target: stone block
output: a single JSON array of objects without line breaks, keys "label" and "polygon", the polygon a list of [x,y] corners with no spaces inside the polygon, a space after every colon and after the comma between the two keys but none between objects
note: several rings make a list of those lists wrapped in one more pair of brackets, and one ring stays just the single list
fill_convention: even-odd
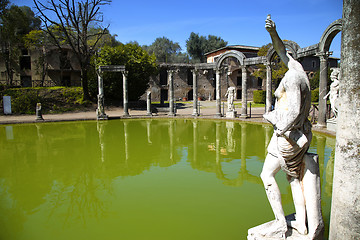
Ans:
[{"label": "stone block", "polygon": [[226,118],[236,118],[237,116],[237,111],[230,111],[226,112]]},{"label": "stone block", "polygon": [[12,114],[11,105],[11,97],[9,96],[3,96],[3,104],[4,114]]}]

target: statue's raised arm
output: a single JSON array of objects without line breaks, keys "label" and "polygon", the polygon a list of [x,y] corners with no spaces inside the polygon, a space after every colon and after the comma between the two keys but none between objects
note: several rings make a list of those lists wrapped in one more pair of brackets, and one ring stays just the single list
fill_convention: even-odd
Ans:
[{"label": "statue's raised arm", "polygon": [[271,18],[270,13],[267,17],[267,18],[265,21],[266,24],[265,25],[266,30],[268,31],[271,37],[273,44],[274,47],[277,53],[280,57],[283,62],[284,62],[287,67],[288,65],[289,59],[286,54],[286,49],[276,30],[276,26],[274,21]]}]

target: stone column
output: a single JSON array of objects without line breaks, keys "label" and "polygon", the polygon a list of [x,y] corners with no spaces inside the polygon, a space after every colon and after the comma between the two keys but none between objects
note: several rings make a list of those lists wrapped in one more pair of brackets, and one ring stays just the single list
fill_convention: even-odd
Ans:
[{"label": "stone column", "polygon": [[218,68],[216,71],[216,117],[220,117],[222,116],[221,111],[221,88],[220,75],[220,71]]},{"label": "stone column", "polygon": [[359,189],[360,183],[360,105],[360,43],[360,0],[343,0],[343,15],[341,43],[341,75],[339,95],[339,109],[338,114],[334,172],[332,199],[329,240],[342,239],[359,239],[360,235],[360,211],[359,207],[360,201],[360,193]]},{"label": "stone column", "polygon": [[247,71],[245,66],[243,66],[242,69],[242,102],[241,117],[246,118],[247,116]]},{"label": "stone column", "polygon": [[198,93],[197,80],[197,76],[198,70],[194,69],[192,71],[191,69],[193,76],[193,111],[192,115],[195,116],[199,116],[198,109]]},{"label": "stone column", "polygon": [[320,59],[320,63],[319,90],[319,106],[318,121],[317,125],[320,127],[325,127],[326,125],[326,121],[327,103],[327,99],[324,99],[325,94],[326,96],[327,91],[327,87],[328,69],[327,64],[328,66],[328,54],[326,53],[320,53],[318,55]]},{"label": "stone column", "polygon": [[104,120],[108,119],[108,117],[105,113],[104,104],[104,96],[103,81],[102,74],[100,70],[99,69],[98,78],[98,106],[96,111],[97,115],[97,120]]},{"label": "stone column", "polygon": [[169,111],[168,116],[174,116],[176,115],[174,111],[174,93],[173,76],[174,70],[168,70],[168,89],[169,95]]},{"label": "stone column", "polygon": [[152,116],[151,105],[151,91],[148,91],[147,94],[147,115]]},{"label": "stone column", "polygon": [[122,116],[126,117],[130,116],[128,110],[128,80],[127,82],[128,71],[122,71],[123,79],[123,103],[124,115]]},{"label": "stone column", "polygon": [[266,63],[266,106],[266,110],[265,108],[266,113],[270,112],[272,107],[272,74],[271,63]]}]

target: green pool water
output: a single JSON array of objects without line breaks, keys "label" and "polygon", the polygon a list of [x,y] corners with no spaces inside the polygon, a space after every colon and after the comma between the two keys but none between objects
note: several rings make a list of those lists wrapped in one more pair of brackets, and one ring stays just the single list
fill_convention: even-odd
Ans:
[{"label": "green pool water", "polygon": [[[30,239],[40,240],[45,239],[119,239],[123,240],[142,239],[197,239],[246,239],[248,229],[274,218],[259,175],[266,155],[266,147],[272,135],[272,127],[266,125],[204,120],[116,120],[101,122],[44,123],[34,124],[0,126],[0,238],[5,240]],[[315,134],[309,152],[318,153],[320,158],[322,197],[322,209],[326,227],[329,223],[335,139],[330,137]],[[282,194],[282,200],[286,215],[294,212],[291,191],[284,174],[280,172],[277,177]]]}]

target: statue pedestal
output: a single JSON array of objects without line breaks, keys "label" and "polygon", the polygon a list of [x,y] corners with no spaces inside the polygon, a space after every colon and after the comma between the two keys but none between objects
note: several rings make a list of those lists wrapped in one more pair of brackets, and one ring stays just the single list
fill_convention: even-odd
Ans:
[{"label": "statue pedestal", "polygon": [[333,131],[336,132],[337,122],[337,120],[333,118],[332,119],[328,119],[327,122],[327,130]]},{"label": "statue pedestal", "polygon": [[[277,240],[284,239],[279,236],[276,236],[276,233],[274,233],[274,236],[270,236],[266,237],[262,236],[261,233],[266,232],[271,232],[271,229],[274,222],[275,224],[275,220],[268,222],[250,229],[248,230],[248,234],[247,239],[250,240]],[[294,229],[290,227],[288,227],[288,231],[286,233],[286,239],[289,240],[309,240],[309,236],[307,235],[303,235],[299,233]],[[295,220],[295,213],[286,216],[286,221],[291,221]],[[322,240],[322,233],[315,238],[313,239],[318,240]]]},{"label": "statue pedestal", "polygon": [[226,112],[226,118],[236,118],[237,116],[237,111],[230,111]]},{"label": "statue pedestal", "polygon": [[[286,233],[286,239],[290,240],[305,239],[311,239],[322,240],[324,225],[322,217],[321,208],[320,174],[319,170],[318,155],[310,153],[305,153],[303,164],[305,164],[304,169],[304,175],[301,181],[304,196],[306,204],[306,208],[308,235],[301,235],[295,230],[288,226],[288,230]],[[274,221],[272,221],[255,227],[248,230],[248,240],[269,240],[282,239],[276,231],[275,233],[272,227]],[[292,214],[285,217],[287,221],[295,220],[295,216],[296,215]],[[267,237],[263,237],[264,233],[266,233]]]}]

